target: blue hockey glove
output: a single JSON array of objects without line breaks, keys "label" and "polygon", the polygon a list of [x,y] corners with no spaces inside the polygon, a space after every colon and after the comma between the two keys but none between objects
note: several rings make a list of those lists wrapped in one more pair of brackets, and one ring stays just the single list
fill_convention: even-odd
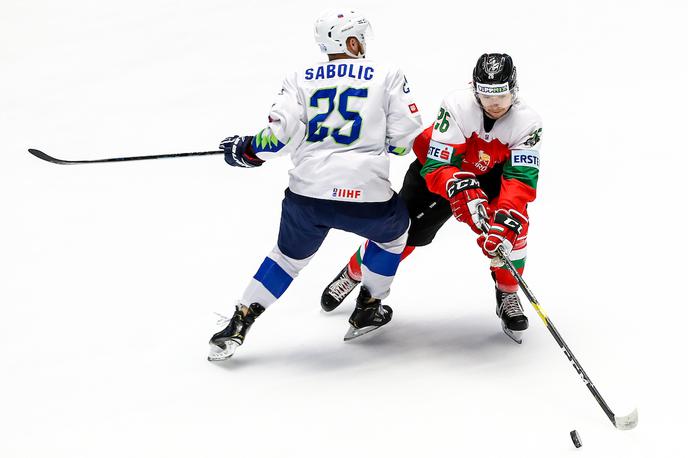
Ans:
[{"label": "blue hockey glove", "polygon": [[235,136],[226,137],[220,144],[219,148],[225,151],[225,161],[232,166],[247,168],[257,167],[263,164],[264,161],[258,158],[251,150],[251,143],[253,139],[253,136]]}]

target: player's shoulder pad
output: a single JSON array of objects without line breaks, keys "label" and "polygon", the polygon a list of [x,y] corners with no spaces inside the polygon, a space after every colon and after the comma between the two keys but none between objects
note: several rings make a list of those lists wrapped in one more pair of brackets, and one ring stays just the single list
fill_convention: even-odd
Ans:
[{"label": "player's shoulder pad", "polygon": [[362,65],[373,66],[379,74],[385,73],[389,73],[393,74],[400,70],[398,66],[392,63],[385,61],[374,60],[366,58],[359,59],[353,61]]},{"label": "player's shoulder pad", "polygon": [[472,124],[471,119],[481,119],[481,108],[477,103],[470,87],[466,87],[452,91],[444,96],[441,103],[441,107],[449,112],[451,116],[451,122],[457,126],[465,136],[466,132],[465,129],[469,129]]},{"label": "player's shoulder pad", "polygon": [[303,80],[305,76],[305,72],[308,67],[304,66],[296,69],[296,70],[288,72],[283,79],[284,83],[296,86],[300,80]]},{"label": "player's shoulder pad", "polygon": [[524,102],[519,100],[512,106],[513,114],[513,121],[515,125],[524,127],[535,126],[542,127],[542,120],[540,116],[537,112]]},{"label": "player's shoulder pad", "polygon": [[381,61],[365,58],[353,61],[361,65],[373,67],[375,72],[375,78],[379,81],[384,80],[389,82],[399,77],[403,78],[404,75],[399,66],[395,64],[385,61]]},{"label": "player's shoulder pad", "polygon": [[472,111],[481,110],[475,99],[472,89],[469,87],[455,90],[445,95],[442,101],[442,105],[447,109],[448,109],[455,115],[463,117],[462,114]]},{"label": "player's shoulder pad", "polygon": [[542,137],[542,120],[538,113],[523,101],[519,100],[512,106],[512,112],[510,118],[512,125],[511,130],[516,136],[515,140],[513,144],[519,148],[532,149],[530,148],[538,149],[540,141]]}]

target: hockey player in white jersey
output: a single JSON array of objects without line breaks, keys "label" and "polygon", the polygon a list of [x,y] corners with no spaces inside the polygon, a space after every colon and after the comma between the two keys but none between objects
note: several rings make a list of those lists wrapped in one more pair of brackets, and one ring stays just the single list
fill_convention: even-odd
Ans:
[{"label": "hockey player in white jersey", "polygon": [[329,60],[299,70],[287,76],[270,112],[268,126],[254,136],[231,136],[221,142],[226,162],[233,166],[258,167],[268,160],[286,154],[288,143],[294,165],[282,205],[282,212],[277,244],[265,259],[245,290],[227,327],[211,337],[209,360],[223,360],[232,356],[256,318],[283,294],[292,281],[316,253],[331,228],[353,232],[372,241],[362,261],[362,286],[345,340],[350,340],[383,326],[391,320],[393,310],[380,302],[388,295],[407,237],[409,218],[405,204],[392,189],[388,178],[390,154],[403,155],[410,151],[411,142],[421,130],[422,122],[403,73],[399,69],[374,62],[365,57],[366,37],[371,26],[361,14],[347,10],[324,13],[315,23],[315,40]]}]

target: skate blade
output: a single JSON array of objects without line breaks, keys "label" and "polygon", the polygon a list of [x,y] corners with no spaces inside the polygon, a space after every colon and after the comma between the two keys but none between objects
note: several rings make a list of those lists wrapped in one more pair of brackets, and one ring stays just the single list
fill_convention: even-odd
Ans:
[{"label": "skate blade", "polygon": [[229,359],[234,353],[236,349],[240,344],[234,341],[230,340],[226,342],[226,348],[222,348],[212,343],[209,344],[210,350],[207,358],[209,362],[210,361],[221,361]]},{"label": "skate blade", "polygon": [[625,416],[615,416],[614,420],[614,424],[618,429],[623,430],[628,430],[632,429],[636,427],[638,423],[638,413],[637,409],[633,409],[635,410],[629,414]]},{"label": "skate blade", "polygon": [[515,342],[522,345],[522,341],[523,331],[518,331],[510,330],[510,329],[506,327],[504,323],[502,323],[502,328],[504,333],[511,339]]},{"label": "skate blade", "polygon": [[354,326],[350,326],[349,330],[345,335],[343,340],[346,342],[359,338],[363,336],[371,333],[381,328],[381,326],[369,326],[361,328],[355,328]]}]

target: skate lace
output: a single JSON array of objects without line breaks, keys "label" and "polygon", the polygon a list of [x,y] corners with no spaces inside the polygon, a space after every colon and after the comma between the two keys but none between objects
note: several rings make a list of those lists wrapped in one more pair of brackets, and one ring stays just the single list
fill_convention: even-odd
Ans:
[{"label": "skate lace", "polygon": [[356,283],[348,277],[345,272],[339,279],[332,283],[330,287],[330,294],[340,301],[356,286]]},{"label": "skate lace", "polygon": [[516,293],[505,294],[502,300],[501,307],[503,311],[507,316],[512,317],[522,315],[523,310],[519,301]]},{"label": "skate lace", "polygon": [[231,320],[231,318],[223,315],[219,313],[215,312],[213,313],[219,317],[219,318],[217,322],[215,323],[218,325],[224,325],[230,322]]}]

